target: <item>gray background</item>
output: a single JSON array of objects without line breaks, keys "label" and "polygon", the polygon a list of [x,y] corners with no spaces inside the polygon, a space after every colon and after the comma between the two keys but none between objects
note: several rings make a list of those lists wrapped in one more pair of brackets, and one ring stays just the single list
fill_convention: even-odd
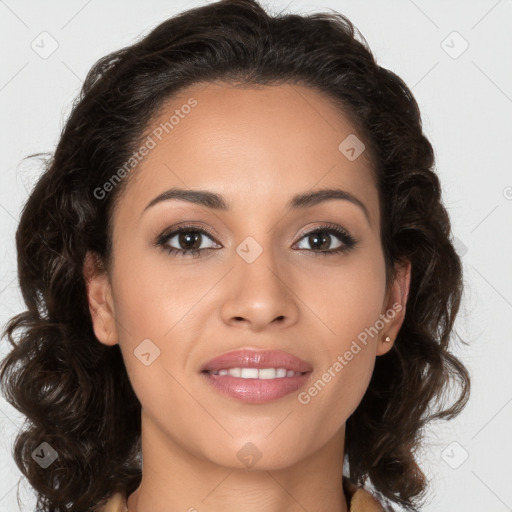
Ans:
[{"label": "gray background", "polygon": [[[363,33],[380,64],[396,72],[411,88],[421,108],[426,134],[434,145],[445,204],[449,211],[463,262],[466,286],[463,305],[456,324],[458,333],[471,344],[453,348],[470,369],[473,387],[469,405],[456,420],[429,425],[425,444],[417,456],[432,485],[432,496],[426,512],[493,510],[497,512],[512,510],[511,462],[512,384],[510,369],[512,350],[509,321],[512,314],[512,174],[511,170],[512,120],[512,0],[451,1],[401,0],[383,2],[330,0],[314,1],[262,1],[272,9],[306,13],[334,9],[348,16]],[[29,153],[53,151],[72,103],[90,67],[100,56],[131,43],[168,17],[187,8],[208,3],[200,1],[123,1],[73,0],[65,2],[0,0],[0,40],[2,50],[0,72],[0,141],[0,238],[0,324],[24,308],[17,284],[14,236],[20,210],[40,170],[34,162],[20,162]],[[24,419],[0,397],[0,511],[19,511],[15,492],[21,475],[10,455],[14,435]],[[35,500],[25,479],[20,482],[21,510],[30,511]],[[8,348],[5,338],[0,344],[0,357],[4,356]],[[59,45],[50,56],[43,53],[52,50],[52,45]]]}]

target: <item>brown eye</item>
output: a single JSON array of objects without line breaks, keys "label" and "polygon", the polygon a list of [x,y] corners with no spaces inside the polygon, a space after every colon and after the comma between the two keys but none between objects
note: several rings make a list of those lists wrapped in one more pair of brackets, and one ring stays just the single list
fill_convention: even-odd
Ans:
[{"label": "brown eye", "polygon": [[[342,252],[347,252],[353,248],[357,242],[350,234],[340,227],[326,227],[318,228],[304,235],[301,239],[305,241],[312,251],[318,253],[325,255],[332,254],[336,254]],[[307,250],[309,247],[298,247],[302,250]],[[338,242],[333,242],[333,238],[338,240]]]},{"label": "brown eye", "polygon": [[209,251],[217,247],[213,246],[203,246],[206,239],[213,241],[212,235],[202,228],[183,226],[167,234],[162,234],[154,244],[162,247],[162,249],[167,250],[169,254],[178,255],[185,255],[189,254],[195,256],[199,256],[201,252]]}]

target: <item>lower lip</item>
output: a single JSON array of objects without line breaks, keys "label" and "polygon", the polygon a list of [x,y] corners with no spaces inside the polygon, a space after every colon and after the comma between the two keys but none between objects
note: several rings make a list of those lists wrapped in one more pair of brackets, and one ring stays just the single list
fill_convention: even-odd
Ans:
[{"label": "lower lip", "polygon": [[214,375],[206,372],[202,372],[208,382],[218,391],[227,396],[249,403],[264,403],[281,398],[294,392],[303,387],[310,376],[311,372],[308,372],[299,376],[270,379],[247,379],[230,376]]}]

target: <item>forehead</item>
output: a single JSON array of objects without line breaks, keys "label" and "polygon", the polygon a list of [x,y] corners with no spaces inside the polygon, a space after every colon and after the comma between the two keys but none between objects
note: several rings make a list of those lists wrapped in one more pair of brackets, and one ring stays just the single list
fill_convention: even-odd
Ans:
[{"label": "forehead", "polygon": [[375,226],[378,218],[378,199],[368,154],[365,150],[355,159],[346,150],[348,146],[354,146],[356,151],[362,151],[362,141],[344,115],[326,95],[307,87],[289,84],[243,87],[221,82],[195,84],[184,89],[164,103],[148,125],[145,136],[151,148],[133,171],[123,195],[130,196],[130,210],[140,212],[153,197],[172,187],[208,190],[227,196],[234,208],[246,209],[248,204],[285,205],[291,196],[318,188],[340,187],[356,196],[366,204]]}]

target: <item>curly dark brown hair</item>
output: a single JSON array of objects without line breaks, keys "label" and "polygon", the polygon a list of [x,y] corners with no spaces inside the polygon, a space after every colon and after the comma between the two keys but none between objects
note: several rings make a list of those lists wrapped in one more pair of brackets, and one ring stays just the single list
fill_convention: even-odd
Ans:
[{"label": "curly dark brown hair", "polygon": [[[433,419],[449,419],[460,413],[469,398],[470,380],[466,367],[448,350],[463,288],[461,261],[453,246],[449,217],[442,203],[432,146],[423,133],[420,112],[411,91],[395,73],[378,66],[364,38],[346,17],[336,12],[305,15],[287,14],[270,15],[254,0],[225,0],[189,10],[165,21],[135,43],[101,58],[91,69],[63,129],[55,152],[46,160],[42,174],[23,209],[16,235],[19,283],[27,309],[9,320],[3,332],[12,346],[0,369],[2,391],[9,403],[27,417],[27,427],[17,436],[12,456],[37,494],[37,511],[89,511],[116,491],[133,492],[141,482],[140,405],[126,372],[119,346],[106,346],[95,339],[82,269],[87,250],[95,252],[108,270],[111,255],[112,215],[115,202],[121,197],[129,176],[99,201],[97,192],[135,151],[150,122],[165,102],[186,86],[216,80],[250,84],[302,84],[331,97],[364,140],[378,184],[381,214],[381,237],[389,280],[394,278],[394,263],[408,259],[413,266],[405,320],[390,352],[377,359],[369,387],[357,410],[347,419],[345,446],[349,479],[357,485],[369,481],[375,492],[390,503],[414,509],[425,496],[428,483],[415,458],[425,424]],[[58,458],[45,470],[30,455],[44,440],[58,452]],[[459,385],[459,394],[449,407],[441,401],[453,380]]]}]

